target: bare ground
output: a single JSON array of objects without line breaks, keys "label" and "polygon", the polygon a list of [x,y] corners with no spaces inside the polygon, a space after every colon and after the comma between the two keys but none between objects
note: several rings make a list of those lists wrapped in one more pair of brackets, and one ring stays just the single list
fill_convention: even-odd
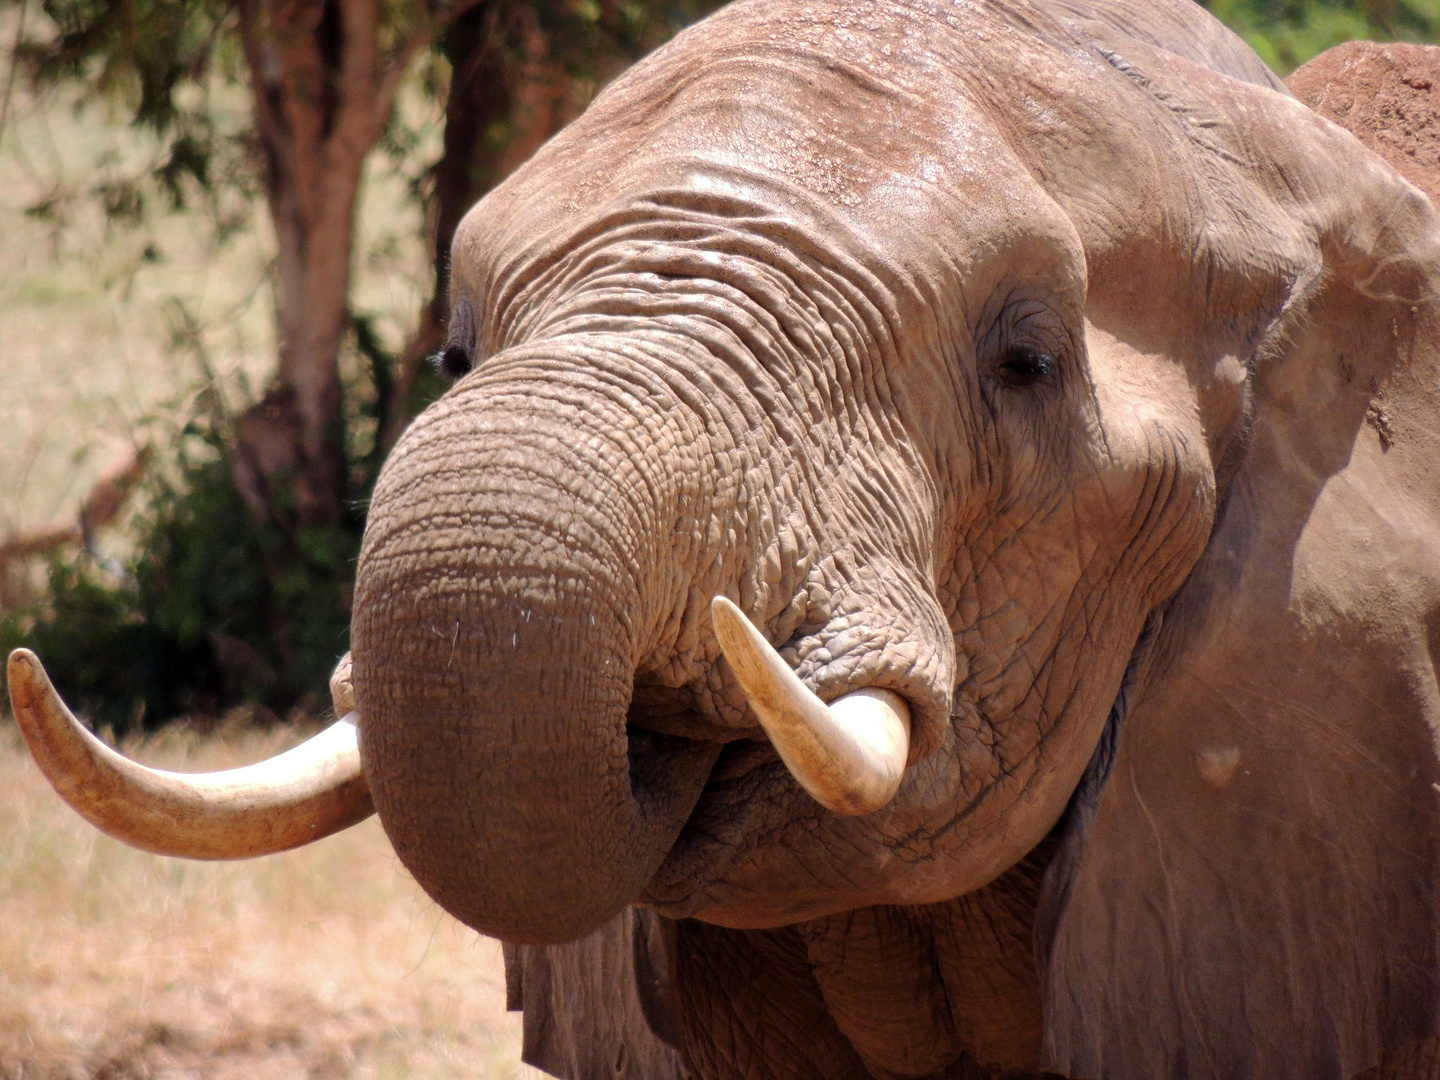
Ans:
[{"label": "bare ground", "polygon": [[[129,849],[94,830],[54,797],[7,721],[0,729],[0,1077],[4,1080],[220,1080],[224,1078],[538,1078],[544,1075],[518,1064],[518,1018],[504,1012],[503,968],[498,944],[466,929],[437,909],[399,866],[375,819],[301,851],[242,863],[210,864],[160,858]],[[174,768],[223,768],[271,754],[295,741],[295,734],[227,732],[203,738],[180,729],[126,749],[136,757]]]}]

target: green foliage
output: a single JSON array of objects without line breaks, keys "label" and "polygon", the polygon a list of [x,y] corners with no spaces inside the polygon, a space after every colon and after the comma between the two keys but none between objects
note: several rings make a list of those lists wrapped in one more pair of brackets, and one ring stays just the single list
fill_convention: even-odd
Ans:
[{"label": "green foliage", "polygon": [[222,31],[234,17],[233,5],[212,0],[128,0],[122,4],[106,0],[42,0],[39,6],[53,26],[54,35],[45,39],[27,38],[19,43],[17,60],[29,66],[36,82],[83,81],[98,94],[117,95],[127,100],[136,122],[164,132],[177,124],[186,112],[203,120],[203,111],[183,108],[177,94],[186,85],[203,87],[209,66],[222,40]]},{"label": "green foliage", "polygon": [[180,650],[206,651],[221,676],[216,690],[220,705],[247,699],[282,709],[323,688],[333,664],[347,647],[349,590],[359,543],[359,521],[288,530],[272,517],[255,516],[238,495],[228,454],[233,442],[221,410],[197,410],[181,431],[178,468],[169,476],[156,476],[150,506],[137,524],[137,555],[129,569],[144,621],[169,636]]},{"label": "green foliage", "polygon": [[41,0],[38,6],[44,18],[28,20],[14,46],[13,62],[38,91],[61,84],[81,91],[80,101],[105,102],[125,109],[132,124],[150,131],[161,146],[157,159],[129,176],[106,179],[91,191],[114,221],[135,226],[143,220],[149,196],[158,194],[175,210],[187,208],[196,198],[212,203],[223,196],[218,188],[241,187],[246,200],[258,191],[245,131],[218,123],[211,96],[217,85],[240,79],[238,50],[231,31],[236,23],[234,4],[217,0]]},{"label": "green foliage", "polygon": [[0,648],[6,652],[23,644],[45,658],[50,674],[70,703],[97,723],[124,730],[149,720],[172,716],[213,705],[216,673],[201,650],[187,649],[160,628],[146,621],[137,592],[129,583],[111,581],[87,560],[58,558],[50,566],[47,599],[43,610],[25,609],[0,614]]},{"label": "green foliage", "polygon": [[1209,0],[1207,8],[1242,35],[1269,65],[1284,75],[1323,51],[1345,41],[1359,39],[1440,42],[1440,0]]},{"label": "green foliage", "polygon": [[539,24],[550,40],[552,53],[574,78],[590,81],[592,93],[595,82],[606,80],[668,39],[678,31],[721,5],[719,0],[613,0],[552,0],[533,4]]},{"label": "green foliage", "polygon": [[[244,701],[282,711],[298,707],[314,712],[329,705],[322,693],[333,665],[348,647],[349,599],[361,529],[360,515],[338,525],[287,530],[272,518],[257,518],[242,501],[231,475],[229,418],[212,386],[185,407],[182,422],[157,425],[151,442],[175,446],[174,459],[151,468],[132,529],[135,553],[120,566],[105,567],[83,552],[55,558],[44,597],[28,607],[0,615],[0,650],[25,645],[42,656],[61,694],[89,716],[120,731],[192,713],[210,713]],[[356,477],[367,483],[372,477],[360,462]]]}]

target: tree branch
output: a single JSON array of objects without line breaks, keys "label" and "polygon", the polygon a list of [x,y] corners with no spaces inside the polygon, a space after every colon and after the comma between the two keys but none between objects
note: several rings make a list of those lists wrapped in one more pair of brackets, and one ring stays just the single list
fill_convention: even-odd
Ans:
[{"label": "tree branch", "polygon": [[452,23],[485,0],[457,0],[440,17],[424,19],[396,54],[380,78],[374,99],[373,121],[379,129],[383,129],[390,117],[399,87],[416,55],[425,48]]},{"label": "tree branch", "polygon": [[251,79],[255,121],[262,140],[279,159],[280,168],[287,173],[293,171],[288,134],[283,118],[277,109],[273,98],[276,88],[276,80],[267,76],[267,59],[264,54],[264,40],[257,24],[256,0],[240,0],[239,6],[241,42]]},{"label": "tree branch", "polygon": [[0,541],[0,576],[15,562],[51,552],[72,544],[82,544],[88,547],[95,530],[113,522],[123,508],[129,496],[142,476],[150,455],[148,448],[141,447],[120,464],[108,470],[96,481],[72,520],[54,522],[46,526],[17,532]]},{"label": "tree branch", "polygon": [[379,34],[380,9],[377,0],[341,0],[343,47],[339,76],[340,98],[333,138],[349,139],[355,144],[347,148],[350,154],[358,153],[363,158],[378,137],[381,130],[373,121],[372,106],[380,81],[381,64]]}]

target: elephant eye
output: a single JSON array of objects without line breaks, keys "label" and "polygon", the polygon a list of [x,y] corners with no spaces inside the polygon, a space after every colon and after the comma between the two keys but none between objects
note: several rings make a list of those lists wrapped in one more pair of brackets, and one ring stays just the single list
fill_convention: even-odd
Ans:
[{"label": "elephant eye", "polygon": [[449,377],[458,379],[469,372],[472,368],[472,363],[468,352],[460,345],[451,344],[431,359],[438,370]]},{"label": "elephant eye", "polygon": [[1025,347],[1015,347],[1006,352],[996,366],[997,376],[1004,385],[1015,388],[1029,388],[1053,378],[1056,370],[1056,363],[1052,356],[1041,350]]},{"label": "elephant eye", "polygon": [[449,335],[444,349],[432,358],[432,362],[440,372],[457,379],[472,370],[476,338],[474,310],[467,300],[458,300],[450,317]]}]

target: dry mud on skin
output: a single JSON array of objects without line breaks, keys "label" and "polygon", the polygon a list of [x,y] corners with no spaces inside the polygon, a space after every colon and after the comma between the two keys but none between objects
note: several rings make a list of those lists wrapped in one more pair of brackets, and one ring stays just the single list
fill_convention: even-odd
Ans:
[{"label": "dry mud on skin", "polygon": [[1350,42],[1325,52],[1293,73],[1286,84],[1304,104],[1347,129],[1440,206],[1440,49],[1423,45]]},{"label": "dry mud on skin", "polygon": [[[25,754],[7,719],[0,732],[0,1080],[220,1080],[224,1078],[539,1078],[544,1075],[519,1064],[519,1018],[504,1011],[503,965],[498,944],[465,929],[435,908],[399,867],[375,819],[301,851],[242,863],[208,864],[153,857],[103,837],[58,801]],[[218,768],[255,760],[297,741],[293,733],[198,739],[181,731],[130,750],[149,762],[173,768]]]}]

